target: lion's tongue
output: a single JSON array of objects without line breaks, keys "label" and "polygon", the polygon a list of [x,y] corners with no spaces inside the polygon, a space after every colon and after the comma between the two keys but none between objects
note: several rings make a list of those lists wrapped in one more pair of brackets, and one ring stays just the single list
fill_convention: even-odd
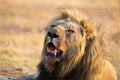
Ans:
[{"label": "lion's tongue", "polygon": [[57,54],[57,49],[53,46],[51,46],[50,49],[49,53],[54,55],[55,57]]}]

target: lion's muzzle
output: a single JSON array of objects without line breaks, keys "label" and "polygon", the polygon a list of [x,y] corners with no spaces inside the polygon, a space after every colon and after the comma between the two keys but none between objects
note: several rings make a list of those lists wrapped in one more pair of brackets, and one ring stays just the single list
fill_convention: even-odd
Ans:
[{"label": "lion's muzzle", "polygon": [[47,57],[54,58],[60,58],[62,56],[63,52],[62,48],[61,50],[61,45],[63,45],[63,42],[66,42],[62,40],[64,40],[63,36],[65,36],[60,33],[65,33],[65,29],[61,26],[56,26],[54,27],[53,26],[50,30],[49,29],[47,34],[46,37],[47,35],[46,40],[47,47],[46,45],[47,49],[46,47],[47,51]]}]

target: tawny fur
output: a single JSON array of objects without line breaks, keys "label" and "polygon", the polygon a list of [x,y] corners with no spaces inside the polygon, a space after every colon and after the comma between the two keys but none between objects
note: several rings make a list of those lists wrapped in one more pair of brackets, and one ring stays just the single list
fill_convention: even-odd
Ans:
[{"label": "tawny fur", "polygon": [[[46,34],[46,36],[43,49],[41,62],[40,63],[38,67],[39,71],[39,78],[38,76],[37,80],[117,80],[116,72],[114,68],[111,64],[107,59],[105,55],[106,55],[106,52],[104,47],[104,42],[100,36],[95,29],[93,24],[87,19],[82,18],[79,13],[74,12],[70,12],[65,10],[61,12],[61,15],[51,21],[47,28],[47,32],[54,30],[57,32],[53,32],[59,35],[59,39],[53,39],[53,43],[55,43],[59,49],[63,50],[63,56],[58,62],[60,63],[54,64],[54,59],[50,60],[45,59],[45,56],[47,52],[47,39],[48,34]],[[66,27],[75,30],[76,33],[75,33],[68,37],[66,34]],[[51,25],[57,25],[57,27],[51,27]],[[60,26],[65,26],[65,28],[63,27]],[[54,28],[56,29],[53,29]]]}]

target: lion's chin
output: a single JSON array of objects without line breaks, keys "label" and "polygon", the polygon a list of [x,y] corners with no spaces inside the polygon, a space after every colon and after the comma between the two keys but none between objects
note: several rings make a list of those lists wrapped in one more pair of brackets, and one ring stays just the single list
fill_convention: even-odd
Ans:
[{"label": "lion's chin", "polygon": [[48,56],[45,56],[45,61],[49,64],[55,64],[60,62],[62,60],[60,58],[56,58]]}]

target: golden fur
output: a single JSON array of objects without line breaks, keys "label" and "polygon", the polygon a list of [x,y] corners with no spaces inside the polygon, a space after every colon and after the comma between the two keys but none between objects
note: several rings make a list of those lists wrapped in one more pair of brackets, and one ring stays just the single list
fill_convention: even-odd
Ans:
[{"label": "golden fur", "polygon": [[[79,13],[73,11],[71,12],[64,10],[60,13],[62,14],[51,21],[47,28],[47,32],[45,40],[42,54],[42,58],[39,66],[38,66],[40,73],[38,80],[117,80],[116,73],[116,72],[109,61],[107,60],[105,55],[106,53],[105,49],[104,48],[104,42],[101,40],[103,40],[98,33],[95,32],[95,30],[94,26],[88,19],[84,19]],[[48,32],[51,32],[56,34],[59,35],[59,38],[53,38],[53,40],[50,39],[54,44],[56,47],[63,51],[62,57],[54,59],[54,58],[49,59],[45,57],[47,52],[47,45],[49,41],[48,41],[49,39]],[[68,28],[75,31],[73,33],[70,31],[66,32]],[[41,79],[41,75],[45,75],[44,79],[43,76]],[[54,75],[52,76],[47,76],[52,74],[54,73]],[[55,27],[53,26],[57,26],[58,27]],[[57,61],[57,65],[56,63]],[[47,78],[48,77],[50,78]]]}]

